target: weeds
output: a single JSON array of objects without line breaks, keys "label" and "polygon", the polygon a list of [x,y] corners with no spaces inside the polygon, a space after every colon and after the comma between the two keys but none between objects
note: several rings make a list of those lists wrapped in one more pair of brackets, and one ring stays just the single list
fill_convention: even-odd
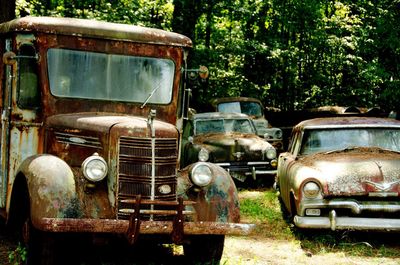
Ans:
[{"label": "weeds", "polygon": [[12,265],[18,265],[25,264],[25,263],[27,259],[27,252],[26,248],[19,243],[15,250],[11,251],[8,256],[9,262]]}]

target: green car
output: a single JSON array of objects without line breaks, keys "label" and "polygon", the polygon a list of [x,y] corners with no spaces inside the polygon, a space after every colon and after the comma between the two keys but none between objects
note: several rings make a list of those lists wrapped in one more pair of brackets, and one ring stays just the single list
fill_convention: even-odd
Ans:
[{"label": "green car", "polygon": [[214,163],[226,169],[235,180],[242,182],[266,178],[268,182],[273,182],[276,172],[277,161],[276,158],[276,149],[263,138],[257,136],[255,127],[252,121],[247,115],[238,113],[227,113],[211,112],[194,114],[184,128],[182,149],[182,160],[181,162],[184,166],[198,161],[206,161]]}]

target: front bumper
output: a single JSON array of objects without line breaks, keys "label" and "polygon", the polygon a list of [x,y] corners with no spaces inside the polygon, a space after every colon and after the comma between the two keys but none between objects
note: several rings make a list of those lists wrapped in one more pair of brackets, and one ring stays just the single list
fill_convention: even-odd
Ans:
[{"label": "front bumper", "polygon": [[329,217],[313,217],[295,216],[294,221],[295,225],[300,228],[316,228],[321,229],[342,230],[365,230],[388,231],[400,231],[400,219],[373,218],[349,217],[337,217],[336,212],[332,210]]},{"label": "front bumper", "polygon": [[[50,232],[66,232],[89,233],[105,233],[124,234],[128,233],[128,229],[134,225],[128,220],[102,219],[74,219],[70,218],[65,219],[59,218],[43,218],[34,224],[37,229]],[[255,228],[254,224],[231,223],[209,222],[185,222],[183,225],[183,230],[185,235],[198,235],[205,234],[228,235],[248,235]],[[141,221],[139,231],[140,234],[171,234],[174,229],[173,223],[169,221]]]},{"label": "front bumper", "polygon": [[[50,232],[101,233],[121,234],[125,235],[129,243],[134,244],[140,234],[165,235],[170,235],[172,243],[181,244],[186,235],[248,235],[254,229],[255,225],[251,224],[230,223],[207,221],[187,221],[186,216],[195,212],[184,210],[186,205],[191,205],[193,201],[184,201],[181,196],[177,202],[173,201],[156,201],[142,200],[139,194],[135,200],[122,200],[126,203],[130,203],[135,207],[132,209],[119,209],[130,213],[129,220],[117,219],[100,219],[78,218],[42,218],[32,219],[33,226],[40,230]],[[156,205],[172,206],[176,209],[165,210],[147,209],[149,210],[141,209],[142,206],[147,204]],[[170,216],[168,221],[153,220],[153,217],[159,215]],[[150,220],[146,215],[150,214]]]},{"label": "front bumper", "polygon": [[[379,216],[384,213],[389,213],[391,214],[400,212],[400,202],[394,201],[387,202],[379,201],[367,201],[363,202],[352,199],[332,199],[330,200],[305,200],[301,202],[299,210],[299,215],[295,216],[294,221],[295,225],[300,228],[323,228],[335,230],[349,229],[352,230],[367,230],[390,231],[400,231],[400,219],[394,218],[383,218],[374,217],[374,215]],[[329,212],[329,216],[306,216],[307,209],[327,209]],[[338,216],[337,211],[344,209],[350,211],[350,216]],[[368,213],[370,217],[368,217],[362,215]]]},{"label": "front bumper", "polygon": [[234,162],[218,163],[214,163],[220,166],[229,172],[231,176],[240,181],[244,181],[250,175],[255,181],[258,176],[262,175],[264,176],[268,175],[271,176],[275,176],[278,171],[270,166],[270,162],[266,161],[254,161],[252,162]]}]

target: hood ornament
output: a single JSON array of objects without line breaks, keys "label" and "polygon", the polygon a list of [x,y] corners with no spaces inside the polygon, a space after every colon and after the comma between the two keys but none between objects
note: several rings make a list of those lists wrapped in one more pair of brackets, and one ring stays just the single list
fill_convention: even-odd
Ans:
[{"label": "hood ornament", "polygon": [[236,159],[237,161],[241,160],[241,159],[244,154],[244,152],[235,152],[232,154]]},{"label": "hood ornament", "polygon": [[383,182],[384,183],[378,183],[370,181],[369,182],[368,180],[364,182],[372,186],[378,190],[379,191],[386,191],[390,190],[393,186],[399,183],[400,183],[400,180],[395,181],[387,183]]}]

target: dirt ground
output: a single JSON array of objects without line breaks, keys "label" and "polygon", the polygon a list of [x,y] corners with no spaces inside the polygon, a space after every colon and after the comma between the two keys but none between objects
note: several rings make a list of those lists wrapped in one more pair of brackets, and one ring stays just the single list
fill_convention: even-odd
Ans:
[{"label": "dirt ground", "polygon": [[[302,249],[299,241],[294,241],[272,240],[268,238],[254,237],[227,237],[225,243],[225,247],[221,265],[265,265],[269,264],[276,265],[289,265],[293,264],[306,265],[334,265],[338,264],[371,265],[376,265],[380,264],[391,265],[400,264],[400,252],[398,258],[349,256],[343,253],[328,253],[313,255]],[[136,264],[141,265],[148,264],[183,265],[189,264],[182,255],[182,251],[179,247],[173,250],[164,248],[153,249],[149,251],[136,250],[132,251],[126,251],[118,247],[115,249],[109,246],[80,250],[83,258],[75,263],[70,261],[66,264],[89,265],[89,264],[104,265],[132,265]],[[15,242],[7,236],[0,234],[0,264],[5,265],[9,265],[8,254],[17,248]]]}]

